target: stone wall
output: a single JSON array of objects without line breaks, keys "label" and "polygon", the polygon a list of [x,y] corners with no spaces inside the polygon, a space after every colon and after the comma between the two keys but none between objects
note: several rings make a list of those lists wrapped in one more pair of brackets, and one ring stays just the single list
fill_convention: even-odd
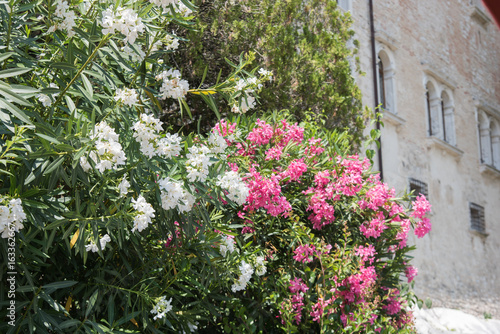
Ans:
[{"label": "stone wall", "polygon": [[[409,177],[428,184],[428,197],[432,205],[432,232],[424,238],[411,240],[417,247],[414,262],[419,270],[415,289],[424,296],[438,290],[453,295],[500,295],[500,165],[493,162],[482,163],[479,117],[485,117],[494,122],[500,121],[500,30],[479,2],[467,0],[444,1],[426,0],[373,0],[376,47],[383,63],[385,91],[390,103],[384,117],[385,126],[382,130],[382,149],[384,180],[399,193],[408,189]],[[357,75],[357,81],[363,93],[363,104],[374,108],[374,93],[369,8],[369,0],[352,0],[350,7],[357,39],[360,43],[361,70],[367,75]],[[484,208],[485,233],[477,233],[471,229],[471,202]],[[427,89],[430,95],[431,126],[429,120]],[[490,139],[495,130],[490,128]]]}]

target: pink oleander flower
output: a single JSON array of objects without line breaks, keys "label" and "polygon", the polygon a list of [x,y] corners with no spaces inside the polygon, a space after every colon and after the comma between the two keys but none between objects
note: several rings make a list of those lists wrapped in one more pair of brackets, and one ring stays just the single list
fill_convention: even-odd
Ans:
[{"label": "pink oleander flower", "polygon": [[283,147],[279,146],[276,146],[271,148],[265,152],[266,157],[265,158],[266,161],[273,160],[280,160],[281,157],[283,153],[283,151],[282,153]]},{"label": "pink oleander flower", "polygon": [[272,174],[270,178],[265,178],[257,172],[255,166],[250,169],[250,174],[244,180],[249,189],[249,194],[247,198],[247,205],[244,206],[244,210],[248,212],[253,211],[259,208],[263,208],[266,209],[268,214],[275,217],[279,215],[285,216],[285,217],[289,215],[292,209],[291,205],[288,201],[285,196],[282,195],[278,177]]},{"label": "pink oleander flower", "polygon": [[411,215],[413,217],[423,219],[427,212],[431,211],[431,206],[427,200],[426,199],[424,195],[420,194],[420,196],[417,196],[415,201],[412,203],[412,207],[413,211]]},{"label": "pink oleander flower", "polygon": [[296,261],[304,263],[308,263],[313,261],[315,252],[316,250],[314,246],[315,245],[309,245],[305,245],[299,246],[294,250],[295,256],[293,257]]},{"label": "pink oleander flower", "polygon": [[362,261],[367,262],[365,261],[369,261],[372,265],[374,261],[374,257],[377,253],[373,245],[369,245],[365,247],[364,246],[360,246],[354,250],[356,255],[361,257]]},{"label": "pink oleander flower", "polygon": [[368,208],[373,210],[377,210],[385,204],[389,199],[393,197],[395,192],[394,189],[389,190],[386,184],[380,183],[369,189],[365,195],[365,199],[358,202],[360,209],[364,210],[364,209]]},{"label": "pink oleander flower", "polygon": [[290,177],[290,181],[298,181],[302,174],[306,172],[307,170],[307,165],[308,164],[304,163],[303,159],[296,159],[291,162],[286,171],[282,174],[283,178],[288,177]]},{"label": "pink oleander flower", "polygon": [[325,149],[322,146],[321,139],[316,139],[313,137],[308,141],[310,146],[306,148],[304,153],[308,158],[312,158],[315,156],[319,155],[324,152]]},{"label": "pink oleander flower", "polygon": [[417,226],[414,231],[416,236],[419,238],[421,238],[427,234],[428,233],[429,233],[432,227],[429,219],[427,218],[422,218],[422,220],[418,222],[417,221]]},{"label": "pink oleander flower", "polygon": [[413,266],[409,266],[405,268],[405,274],[408,280],[408,283],[410,283],[416,276],[418,272],[417,268],[416,268]]},{"label": "pink oleander flower", "polygon": [[410,230],[411,226],[411,223],[409,219],[403,219],[401,222],[401,226],[396,236],[396,240],[400,241],[398,246],[400,250],[405,247],[406,247],[408,238],[408,234]]},{"label": "pink oleander flower", "polygon": [[388,304],[381,307],[386,311],[388,315],[393,315],[399,313],[401,310],[401,303],[397,295],[399,295],[399,291],[398,293],[397,291],[396,296],[392,296],[388,298]]},{"label": "pink oleander flower", "polygon": [[[309,314],[313,317],[313,321],[315,321],[319,322],[325,311],[325,308],[332,302],[332,298],[325,301],[322,297],[319,297],[317,303],[313,305],[312,309],[314,310]],[[331,309],[326,313],[330,314],[333,310]]]},{"label": "pink oleander flower", "polygon": [[329,177],[330,175],[329,171],[327,170],[319,172],[315,175],[314,181],[318,188],[319,187],[324,188],[330,181]]},{"label": "pink oleander flower", "polygon": [[257,126],[256,127],[252,129],[252,131],[248,134],[247,139],[248,140],[253,143],[259,145],[263,145],[268,144],[273,135],[273,130],[272,126],[259,119],[258,118],[256,122]]},{"label": "pink oleander flower", "polygon": [[374,218],[369,222],[366,221],[363,225],[360,226],[360,230],[366,238],[372,237],[377,238],[381,235],[384,230],[388,228],[388,227],[385,223],[385,218],[383,213],[382,212],[378,212],[375,218]]},{"label": "pink oleander flower", "polygon": [[297,277],[294,279],[290,280],[290,286],[289,288],[292,293],[296,293],[301,292],[306,293],[309,289],[306,284],[304,284],[302,279]]}]

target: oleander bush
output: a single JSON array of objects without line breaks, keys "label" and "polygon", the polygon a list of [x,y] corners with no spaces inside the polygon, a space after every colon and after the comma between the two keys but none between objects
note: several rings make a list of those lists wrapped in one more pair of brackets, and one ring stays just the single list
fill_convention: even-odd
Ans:
[{"label": "oleander bush", "polygon": [[[1,331],[7,333],[223,333],[412,332],[412,317],[408,307],[418,302],[409,285],[417,270],[411,266],[407,239],[412,227],[419,238],[431,229],[425,214],[431,207],[422,195],[410,203],[407,196],[399,199],[370,169],[370,162],[353,153],[351,133],[317,127],[315,113],[304,114],[299,124],[289,112],[241,115],[257,106],[257,99],[275,73],[251,65],[255,58],[251,52],[230,62],[231,70],[215,79],[206,70],[195,87],[183,77],[183,64],[173,61],[172,54],[186,40],[171,31],[191,30],[195,7],[187,1],[163,0],[124,2],[1,1],[0,60],[0,223],[2,264],[0,294]],[[193,114],[190,106],[203,106],[219,119],[210,131],[173,131],[173,124],[163,122],[166,106],[176,103],[180,116]],[[220,118],[220,108],[228,108],[226,118]]]}]

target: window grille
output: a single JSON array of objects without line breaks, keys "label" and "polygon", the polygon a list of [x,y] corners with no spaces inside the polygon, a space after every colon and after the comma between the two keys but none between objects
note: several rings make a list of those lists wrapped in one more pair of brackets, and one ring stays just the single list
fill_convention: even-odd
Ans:
[{"label": "window grille", "polygon": [[470,215],[471,229],[478,232],[483,233],[487,232],[486,231],[485,226],[484,211],[484,207],[481,206],[474,203],[470,203],[469,207],[470,211]]},{"label": "window grille", "polygon": [[413,191],[412,197],[415,198],[419,195],[421,194],[425,196],[428,200],[428,188],[427,183],[421,181],[416,179],[410,178],[409,181],[409,192]]}]

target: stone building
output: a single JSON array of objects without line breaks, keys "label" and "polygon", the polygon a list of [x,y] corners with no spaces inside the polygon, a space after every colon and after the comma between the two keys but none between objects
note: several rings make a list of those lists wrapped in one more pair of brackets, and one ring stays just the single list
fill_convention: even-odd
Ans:
[{"label": "stone building", "polygon": [[415,288],[422,298],[438,292],[453,296],[500,297],[500,30],[479,0],[437,1],[433,0],[339,0],[339,5],[352,14],[356,39],[360,42],[359,53],[361,70],[367,74],[356,78],[362,91],[364,106],[382,105],[384,114],[381,141],[381,166],[384,180],[399,193],[409,189],[424,193],[432,204],[431,221],[433,225],[431,233],[424,238],[412,240],[417,246],[413,263],[420,269]]}]

